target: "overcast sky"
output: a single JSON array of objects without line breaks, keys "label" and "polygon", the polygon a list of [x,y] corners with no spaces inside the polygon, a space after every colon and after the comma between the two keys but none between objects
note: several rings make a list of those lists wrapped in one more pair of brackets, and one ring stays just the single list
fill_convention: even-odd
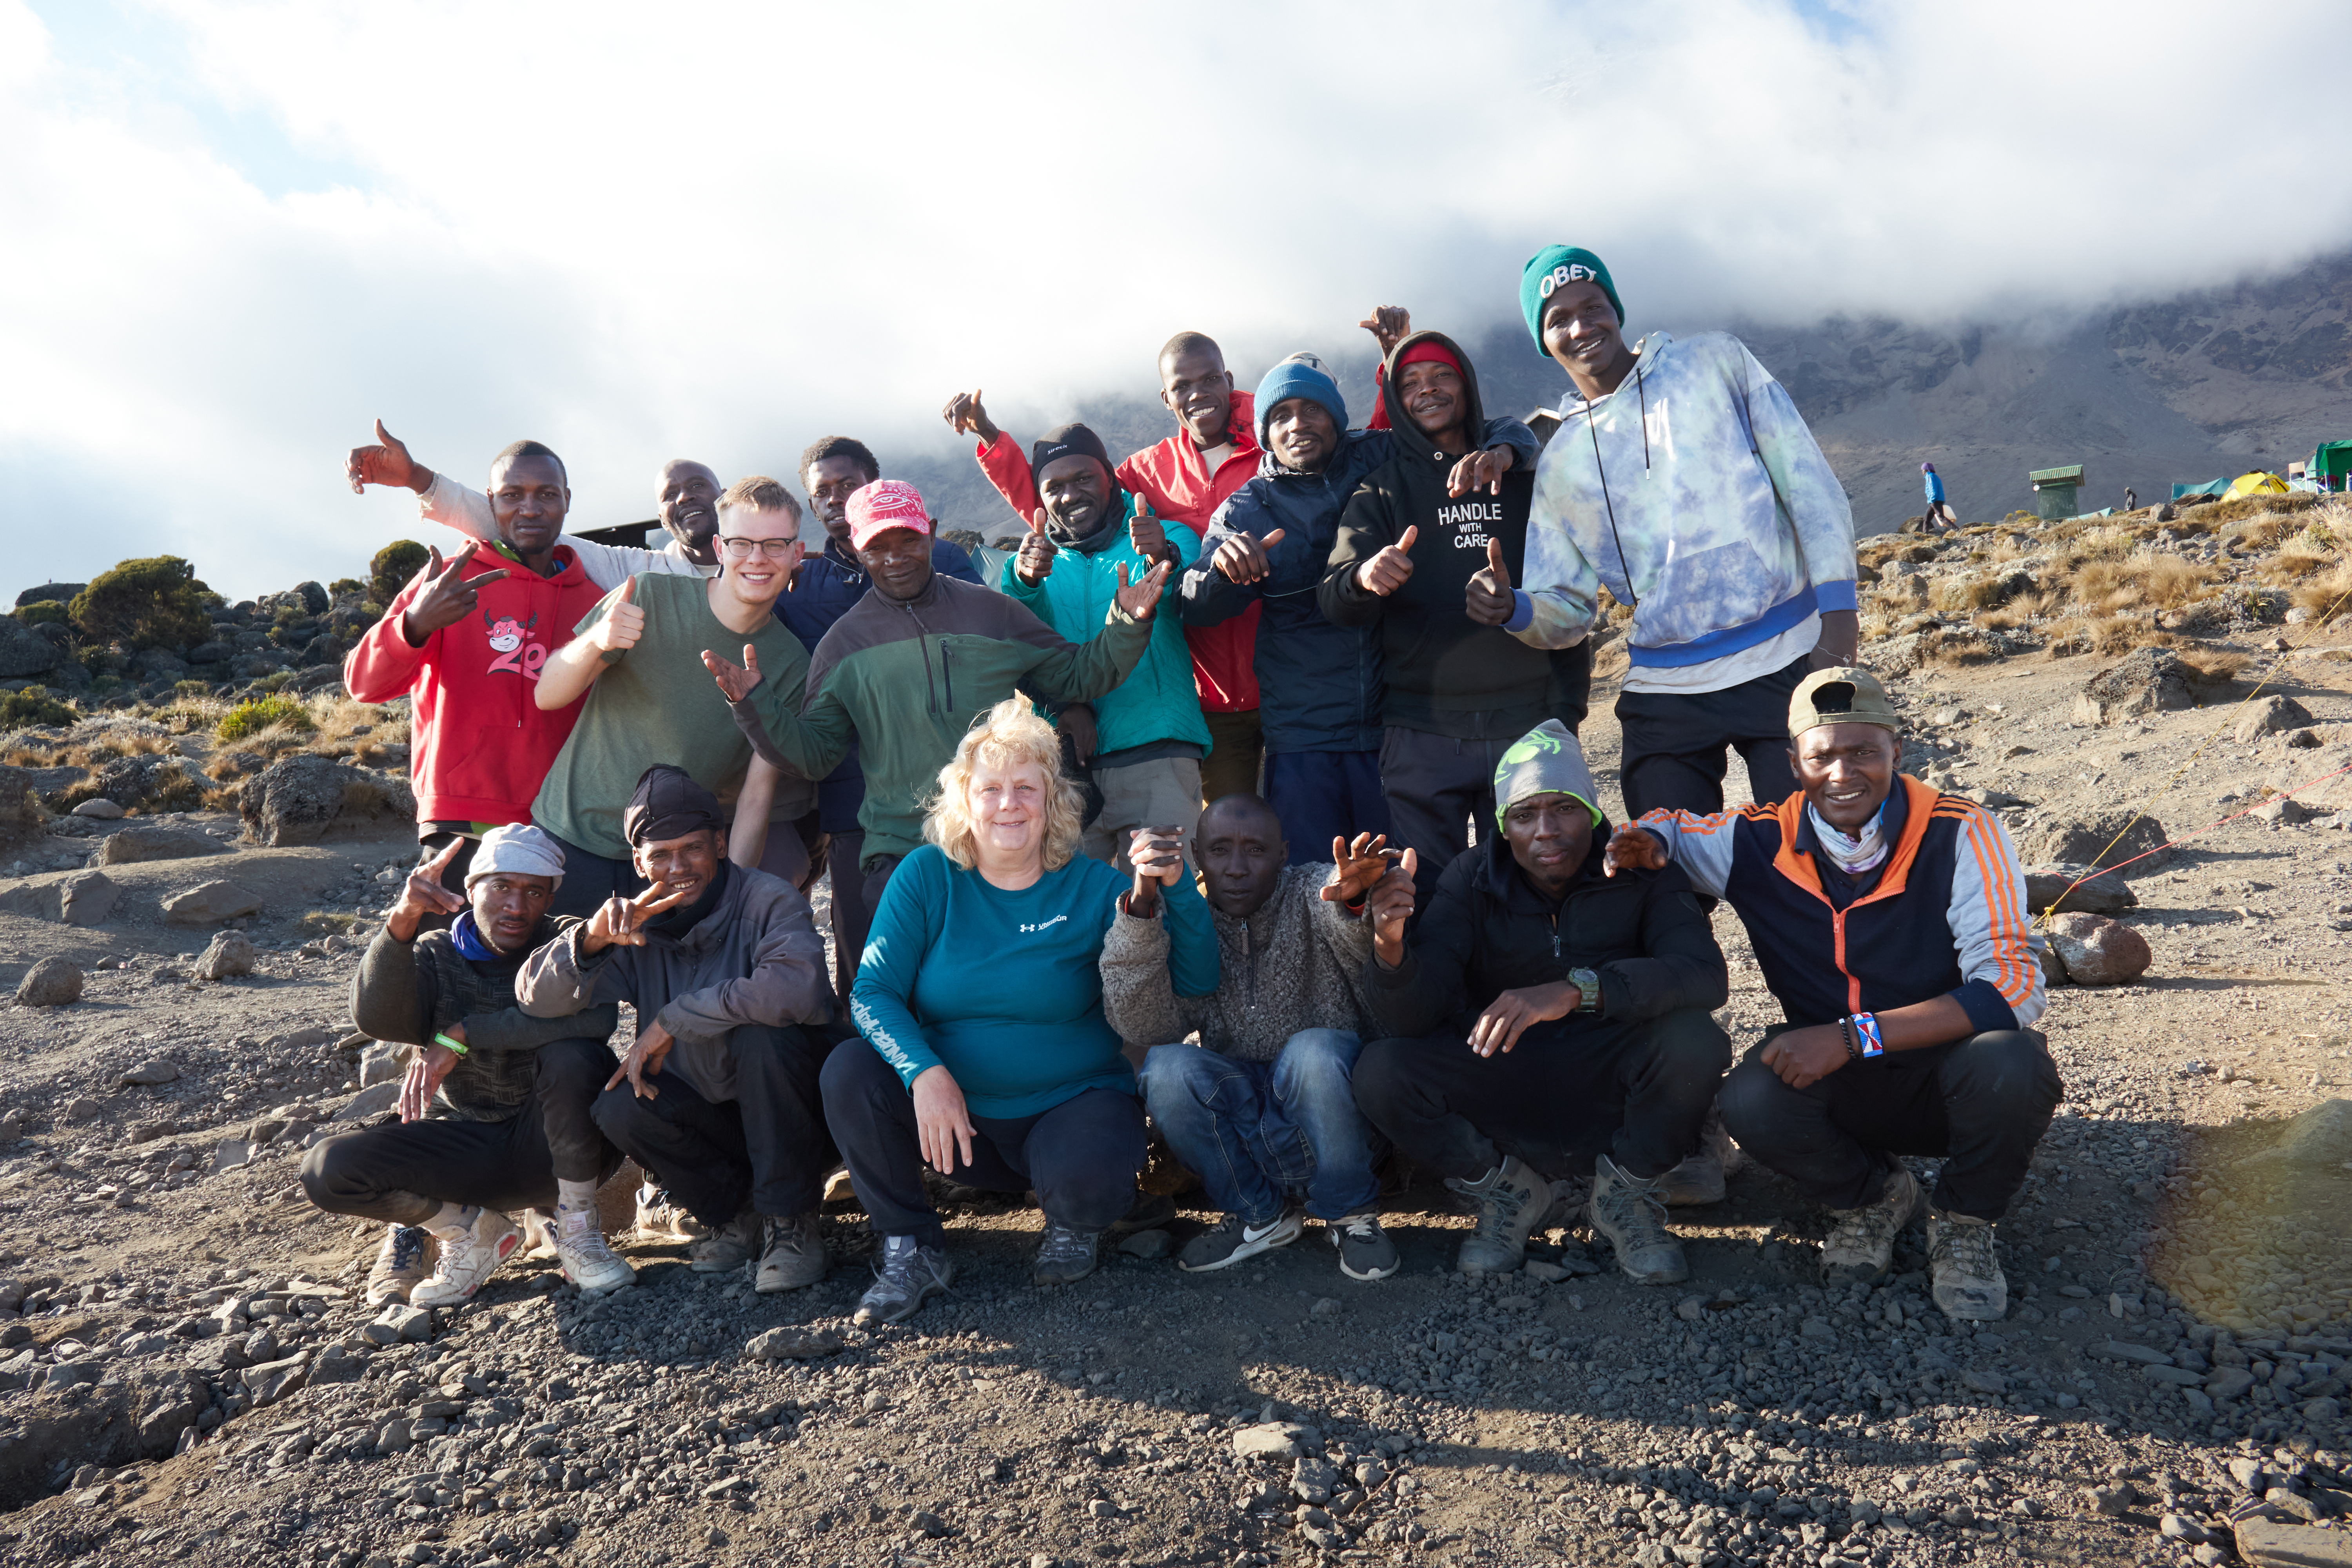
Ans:
[{"label": "overcast sky", "polygon": [[1419,323],[1465,332],[1514,314],[1521,262],[1553,238],[1590,245],[1612,264],[1637,331],[1664,316],[1803,321],[1837,310],[1941,321],[2056,314],[2290,267],[2352,241],[2332,72],[2352,55],[2352,10],[2337,1],[2249,6],[1715,3],[1265,5],[1129,7],[207,4],[200,0],[0,0],[0,605],[45,577],[80,580],[125,556],[175,552],[232,597],[351,574],[394,537],[425,537],[404,494],[350,495],[340,458],[379,414],[427,461],[478,482],[499,445],[530,435],[567,458],[580,527],[648,515],[654,469],[672,454],[782,476],[818,434],[940,445],[947,394],[977,384],[1004,419],[1032,426],[1096,390],[1150,391],[1152,351],[1178,328],[1216,334],[1246,384],[1285,351],[1349,348],[1364,307],[1407,302]]}]

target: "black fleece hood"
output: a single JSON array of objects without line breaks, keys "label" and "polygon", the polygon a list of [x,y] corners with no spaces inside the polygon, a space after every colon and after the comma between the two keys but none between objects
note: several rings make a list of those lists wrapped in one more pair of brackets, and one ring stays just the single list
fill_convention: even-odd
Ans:
[{"label": "black fleece hood", "polygon": [[1407,412],[1398,384],[1399,368],[1406,353],[1423,342],[1433,343],[1445,350],[1459,366],[1465,385],[1465,413],[1462,426],[1473,449],[1478,446],[1486,423],[1475,369],[1467,353],[1453,340],[1438,331],[1415,331],[1398,342],[1383,364],[1382,400],[1393,439],[1426,461],[1433,459],[1440,451],[1435,442],[1423,434]]}]

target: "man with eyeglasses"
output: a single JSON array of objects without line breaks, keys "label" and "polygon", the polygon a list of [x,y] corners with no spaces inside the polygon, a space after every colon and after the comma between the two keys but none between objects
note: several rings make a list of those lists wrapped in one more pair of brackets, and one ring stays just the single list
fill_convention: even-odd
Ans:
[{"label": "man with eyeglasses", "polygon": [[782,482],[756,475],[738,481],[719,498],[715,543],[721,572],[709,580],[642,571],[623,580],[574,627],[574,639],[547,660],[534,696],[541,710],[560,708],[588,693],[581,716],[532,805],[532,819],[561,840],[568,868],[554,912],[586,917],[611,897],[631,898],[647,885],[634,867],[621,824],[623,809],[647,767],[673,763],[707,790],[744,775],[727,854],[735,865],[756,868],[763,853],[777,775],[714,706],[703,651],[752,647],[771,674],[753,701],[772,724],[798,714],[808,662],[806,649],[772,609],[800,562],[799,504]]}]

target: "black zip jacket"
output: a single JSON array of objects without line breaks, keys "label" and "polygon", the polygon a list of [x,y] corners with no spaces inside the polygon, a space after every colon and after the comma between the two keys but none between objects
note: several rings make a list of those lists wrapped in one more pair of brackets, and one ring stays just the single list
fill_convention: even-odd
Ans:
[{"label": "black zip jacket", "polygon": [[1565,981],[1571,968],[1591,968],[1601,976],[1601,1011],[1531,1026],[1517,1047],[1592,1039],[1592,1032],[1614,1032],[1682,1008],[1716,1010],[1728,999],[1727,966],[1687,879],[1678,868],[1604,876],[1603,858],[1610,826],[1596,826],[1587,860],[1557,905],[1543,897],[1524,877],[1499,832],[1466,850],[1447,867],[1397,969],[1386,970],[1375,954],[1367,960],[1365,991],[1386,1035],[1414,1037],[1448,1032],[1465,1038],[1478,1016],[1502,992]]},{"label": "black zip jacket", "polygon": [[[1444,452],[1412,421],[1397,385],[1400,357],[1420,342],[1436,342],[1453,354],[1464,370],[1467,429],[1483,431],[1486,422],[1475,372],[1465,353],[1444,334],[1422,331],[1401,340],[1389,357],[1382,380],[1382,398],[1391,435],[1390,458],[1365,476],[1343,511],[1317,597],[1324,616],[1342,626],[1378,626],[1386,686],[1381,718],[1385,724],[1454,738],[1514,739],[1553,716],[1576,731],[1590,703],[1590,640],[1556,652],[1534,648],[1497,626],[1477,626],[1465,613],[1465,590],[1470,577],[1487,564],[1487,541],[1498,538],[1514,584],[1523,581],[1526,534],[1535,476],[1533,464],[1516,466],[1501,481],[1501,493],[1449,497],[1446,479],[1459,458]],[[1384,597],[1366,591],[1356,581],[1357,568],[1402,538],[1407,528],[1417,528],[1412,574],[1397,593]]]}]

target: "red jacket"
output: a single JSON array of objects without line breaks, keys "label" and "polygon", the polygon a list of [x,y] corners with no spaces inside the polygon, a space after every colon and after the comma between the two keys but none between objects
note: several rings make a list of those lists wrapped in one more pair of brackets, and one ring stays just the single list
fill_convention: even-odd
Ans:
[{"label": "red jacket", "polygon": [[400,629],[404,611],[425,588],[427,573],[412,580],[353,648],[344,666],[344,686],[359,700],[381,703],[404,694],[414,696],[411,772],[421,822],[528,823],[532,801],[579,714],[580,700],[554,712],[537,709],[530,691],[550,652],[570,640],[572,627],[603,596],[568,545],[553,551],[560,571],[547,579],[487,549],[473,558],[467,581],[505,566],[512,574],[479,588],[476,611],[411,647]]},{"label": "red jacket", "polygon": [[[1145,497],[1162,521],[1182,524],[1202,537],[1219,505],[1255,474],[1261,453],[1254,433],[1254,395],[1237,391],[1233,395],[1228,433],[1233,444],[1232,455],[1211,475],[1189,437],[1181,433],[1125,458],[1115,470],[1120,485]],[[1249,711],[1260,706],[1253,658],[1261,606],[1254,603],[1245,613],[1213,626],[1187,627],[1185,633],[1202,709],[1215,712]],[[994,446],[978,446],[975,456],[992,484],[1024,521],[1040,507],[1025,455],[1002,429]]]}]

